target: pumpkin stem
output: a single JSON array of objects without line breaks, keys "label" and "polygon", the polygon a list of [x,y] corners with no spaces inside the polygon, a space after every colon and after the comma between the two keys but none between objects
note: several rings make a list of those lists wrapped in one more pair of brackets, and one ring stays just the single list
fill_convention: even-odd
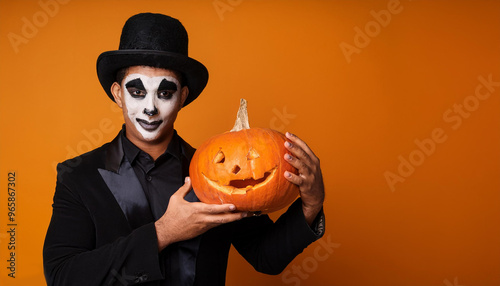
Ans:
[{"label": "pumpkin stem", "polygon": [[250,129],[248,118],[247,105],[247,101],[244,99],[240,99],[240,106],[237,114],[237,118],[234,127],[230,130],[231,132],[238,131],[245,129]]}]

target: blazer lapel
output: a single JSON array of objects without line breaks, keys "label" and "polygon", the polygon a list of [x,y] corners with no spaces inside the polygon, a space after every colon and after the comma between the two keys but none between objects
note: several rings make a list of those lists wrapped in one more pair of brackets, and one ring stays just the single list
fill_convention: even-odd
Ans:
[{"label": "blazer lapel", "polygon": [[106,156],[105,169],[98,169],[99,173],[114,196],[130,225],[133,229],[145,224],[153,221],[153,219],[148,202],[141,185],[131,165],[123,154],[123,150],[120,135],[119,135],[109,145]]}]

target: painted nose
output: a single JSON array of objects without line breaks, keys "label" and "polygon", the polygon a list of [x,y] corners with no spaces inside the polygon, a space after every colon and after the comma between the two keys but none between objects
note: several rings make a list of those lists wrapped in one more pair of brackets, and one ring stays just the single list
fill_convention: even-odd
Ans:
[{"label": "painted nose", "polygon": [[148,110],[150,109],[145,108],[143,112],[144,114],[149,116],[153,116],[157,114],[158,114],[158,110],[157,109],[155,105],[153,110]]}]

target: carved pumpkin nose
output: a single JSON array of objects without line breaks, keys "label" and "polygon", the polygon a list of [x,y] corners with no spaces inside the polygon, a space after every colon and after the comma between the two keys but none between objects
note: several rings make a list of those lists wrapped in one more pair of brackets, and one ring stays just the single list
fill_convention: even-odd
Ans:
[{"label": "carved pumpkin nose", "polygon": [[232,173],[236,175],[237,174],[238,174],[241,169],[239,166],[240,165],[235,165],[232,169]]}]

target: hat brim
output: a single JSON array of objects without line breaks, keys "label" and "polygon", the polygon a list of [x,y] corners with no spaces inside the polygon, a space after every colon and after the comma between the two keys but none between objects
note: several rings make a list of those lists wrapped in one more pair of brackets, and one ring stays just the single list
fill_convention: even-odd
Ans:
[{"label": "hat brim", "polygon": [[205,87],[208,81],[208,71],[204,65],[197,61],[189,57],[180,54],[168,52],[147,50],[116,50],[102,53],[97,60],[97,74],[101,85],[110,99],[114,101],[114,98],[111,92],[111,86],[116,80],[116,72],[121,69],[132,66],[149,66],[173,70],[182,73],[183,85],[188,85],[189,93],[184,103],[184,107],[198,97]]}]

